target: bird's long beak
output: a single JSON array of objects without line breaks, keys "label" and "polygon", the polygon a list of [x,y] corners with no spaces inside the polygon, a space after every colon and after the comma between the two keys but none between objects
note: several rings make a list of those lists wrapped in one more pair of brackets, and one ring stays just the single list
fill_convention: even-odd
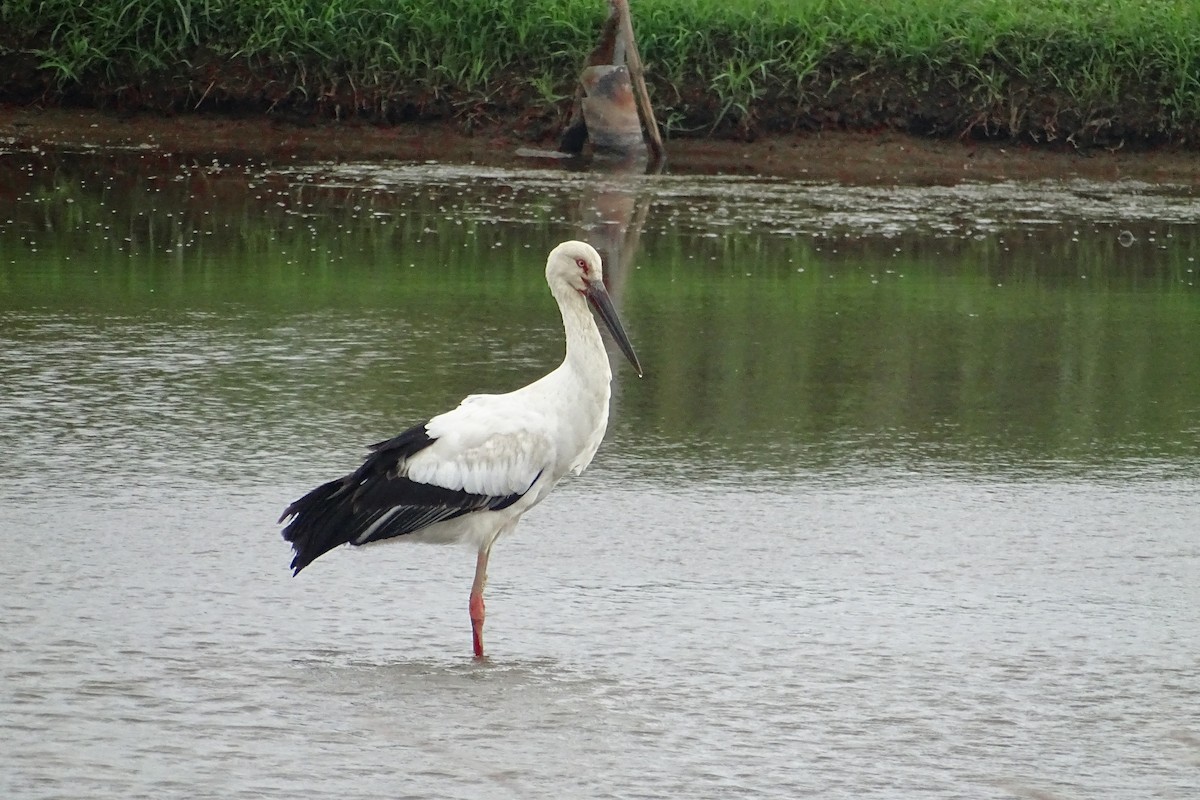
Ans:
[{"label": "bird's long beak", "polygon": [[640,378],[643,374],[642,368],[614,307],[611,298],[601,280],[591,280],[586,283],[585,296],[596,311],[612,335],[622,352],[634,367]]}]

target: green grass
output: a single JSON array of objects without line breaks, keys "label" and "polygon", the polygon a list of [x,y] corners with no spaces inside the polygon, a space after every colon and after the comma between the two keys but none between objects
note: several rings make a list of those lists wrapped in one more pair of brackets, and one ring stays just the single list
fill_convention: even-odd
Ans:
[{"label": "green grass", "polygon": [[[1200,131],[1200,3],[1185,0],[633,0],[634,21],[658,113],[670,133],[719,131],[729,133],[835,126],[855,128],[896,127],[943,135],[1021,136],[1031,140],[1195,142]],[[403,106],[408,117],[502,115],[533,105],[554,116],[572,94],[580,62],[593,45],[607,6],[602,0],[140,0],[5,0],[0,6],[0,65],[33,64],[44,96],[178,108],[283,104],[330,115],[361,114],[394,118]],[[10,96],[29,93],[29,81],[0,90]]]}]

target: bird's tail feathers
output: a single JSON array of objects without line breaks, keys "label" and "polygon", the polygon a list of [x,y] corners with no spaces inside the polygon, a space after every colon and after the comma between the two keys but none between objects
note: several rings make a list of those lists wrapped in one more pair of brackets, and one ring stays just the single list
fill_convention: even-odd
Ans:
[{"label": "bird's tail feathers", "polygon": [[280,522],[291,518],[291,522],[282,531],[282,537],[293,545],[294,557],[290,565],[294,575],[326,552],[351,541],[355,529],[340,517],[347,515],[350,503],[337,501],[338,495],[348,491],[346,477],[320,485],[290,505],[282,514]]}]

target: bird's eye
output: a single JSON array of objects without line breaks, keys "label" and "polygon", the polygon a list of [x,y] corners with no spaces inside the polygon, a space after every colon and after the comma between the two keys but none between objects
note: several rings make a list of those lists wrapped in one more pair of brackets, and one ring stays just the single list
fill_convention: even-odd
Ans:
[{"label": "bird's eye", "polygon": [[577,266],[586,274],[589,272],[589,266],[586,260],[582,258],[577,258],[576,261]]}]

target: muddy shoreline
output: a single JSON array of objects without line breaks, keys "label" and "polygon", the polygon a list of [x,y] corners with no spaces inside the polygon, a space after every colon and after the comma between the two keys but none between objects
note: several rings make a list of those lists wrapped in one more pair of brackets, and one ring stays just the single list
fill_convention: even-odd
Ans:
[{"label": "muddy shoreline", "polygon": [[[0,145],[18,149],[137,149],[175,154],[283,162],[337,160],[433,160],[515,166],[537,166],[555,162],[522,153],[554,147],[554,141],[534,141],[511,124],[497,123],[467,136],[453,123],[426,122],[391,125],[307,120],[285,121],[262,116],[119,114],[94,110],[0,106]],[[893,133],[822,132],[764,136],[750,142],[710,139],[670,140],[667,145],[670,172],[750,174],[862,184],[934,185],[973,181],[1061,179],[1130,180],[1200,187],[1200,152],[1169,148],[1141,151],[1037,147],[989,142],[928,139]]]}]

